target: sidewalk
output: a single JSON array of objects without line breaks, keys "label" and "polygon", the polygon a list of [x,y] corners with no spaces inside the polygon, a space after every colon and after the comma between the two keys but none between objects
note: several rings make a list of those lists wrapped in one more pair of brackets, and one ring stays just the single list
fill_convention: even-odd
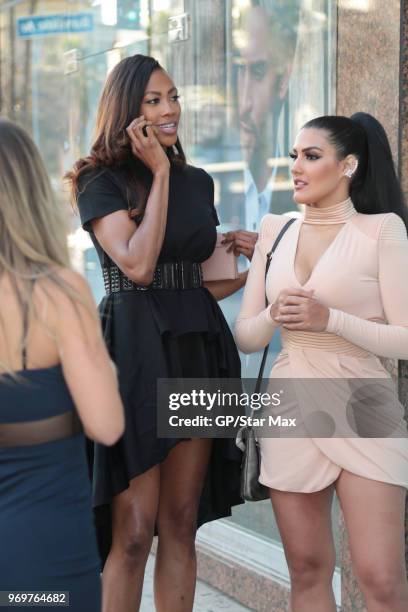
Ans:
[{"label": "sidewalk", "polygon": [[[194,612],[218,612],[222,611],[233,612],[247,612],[251,609],[241,605],[219,591],[201,581],[197,582],[194,608]],[[147,563],[145,575],[144,587],[140,612],[154,612],[153,583],[154,556],[150,555]]]}]

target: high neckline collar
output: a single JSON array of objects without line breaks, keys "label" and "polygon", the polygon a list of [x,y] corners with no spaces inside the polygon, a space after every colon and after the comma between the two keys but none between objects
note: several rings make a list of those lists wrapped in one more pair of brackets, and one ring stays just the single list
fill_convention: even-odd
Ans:
[{"label": "high neckline collar", "polygon": [[304,223],[325,225],[330,224],[337,224],[344,223],[357,213],[357,212],[350,197],[348,199],[339,203],[323,208],[305,205],[305,210]]}]

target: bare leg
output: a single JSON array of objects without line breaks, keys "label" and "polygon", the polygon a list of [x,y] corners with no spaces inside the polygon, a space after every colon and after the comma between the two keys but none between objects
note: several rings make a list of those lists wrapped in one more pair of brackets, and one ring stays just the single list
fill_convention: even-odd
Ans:
[{"label": "bare leg", "polygon": [[335,564],[335,552],[331,526],[331,505],[333,494],[333,485],[321,491],[313,493],[300,493],[284,492],[273,489],[270,490],[270,496],[280,532],[291,579],[291,612],[335,612],[336,608],[334,596],[332,589],[332,580]]},{"label": "bare leg", "polygon": [[406,612],[408,608],[408,588],[406,576],[404,544],[404,520],[406,491],[401,487],[363,478],[343,470],[337,482],[336,486],[349,536],[351,556],[356,576],[366,600],[366,604],[369,612]]},{"label": "bare leg", "polygon": [[154,533],[154,528],[158,507],[160,476],[160,467],[156,465],[145,473],[131,480],[129,488],[115,497],[112,504],[113,522],[113,538],[112,547],[105,565],[102,582],[103,586],[103,612],[135,612],[139,610],[142,592],[145,566],[150,550]]},{"label": "bare leg", "polygon": [[159,535],[155,571],[155,600],[157,612],[192,612],[196,579],[196,563],[195,542],[198,505],[211,451],[212,439],[194,439],[179,443],[170,453],[161,467],[160,478],[160,496],[158,516],[158,531]]}]

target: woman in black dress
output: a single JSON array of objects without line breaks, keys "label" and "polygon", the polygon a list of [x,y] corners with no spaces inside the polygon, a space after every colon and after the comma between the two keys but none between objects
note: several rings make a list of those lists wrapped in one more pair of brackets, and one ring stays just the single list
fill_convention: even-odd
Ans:
[{"label": "woman in black dress", "polygon": [[[118,368],[120,388],[126,412],[125,436],[112,449],[96,444],[94,466],[94,497],[101,554],[104,562],[103,585],[105,612],[133,612],[140,604],[145,566],[155,530],[158,534],[155,576],[155,598],[157,610],[190,611],[193,605],[196,572],[195,537],[197,525],[229,515],[233,504],[240,504],[239,486],[240,454],[233,439],[158,439],[156,432],[156,381],[163,377],[240,377],[240,361],[230,330],[214,297],[223,298],[239,289],[245,283],[246,273],[241,273],[238,279],[202,286],[199,265],[211,255],[215,245],[218,220],[214,205],[214,187],[212,179],[204,170],[187,165],[177,132],[180,115],[179,96],[172,80],[153,58],[138,55],[122,60],[110,73],[100,100],[95,141],[89,156],[78,161],[69,175],[84,229],[89,231],[101,261],[107,294],[100,305],[105,337],[111,355]],[[234,237],[233,248],[250,256],[253,250],[251,236],[243,233]]]}]

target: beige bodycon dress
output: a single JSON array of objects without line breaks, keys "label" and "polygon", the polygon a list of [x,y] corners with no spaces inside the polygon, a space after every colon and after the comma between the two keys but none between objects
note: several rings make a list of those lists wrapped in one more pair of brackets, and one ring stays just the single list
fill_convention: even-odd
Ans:
[{"label": "beige bodycon dress", "polygon": [[[325,332],[292,331],[282,328],[282,347],[270,374],[270,378],[358,378],[382,379],[390,377],[377,356],[408,360],[408,242],[406,228],[400,217],[392,213],[368,215],[357,213],[350,199],[325,209],[306,207],[306,218],[296,220],[283,237],[273,257],[266,282],[266,290],[269,304],[273,303],[284,288],[315,289],[314,297],[330,309],[329,321]],[[261,466],[260,482],[269,487],[284,491],[309,492],[321,490],[336,480],[343,469],[360,476],[408,488],[408,437],[356,437],[312,437],[260,438]],[[237,345],[245,353],[258,352],[269,342],[278,326],[270,316],[270,305],[265,309],[265,269],[266,255],[280,230],[289,218],[285,216],[269,214],[262,219],[259,238],[251,264],[235,332]],[[303,286],[297,281],[294,265],[301,223],[343,224],[338,234],[317,262],[308,281]],[[401,410],[401,429],[406,429]]]}]

